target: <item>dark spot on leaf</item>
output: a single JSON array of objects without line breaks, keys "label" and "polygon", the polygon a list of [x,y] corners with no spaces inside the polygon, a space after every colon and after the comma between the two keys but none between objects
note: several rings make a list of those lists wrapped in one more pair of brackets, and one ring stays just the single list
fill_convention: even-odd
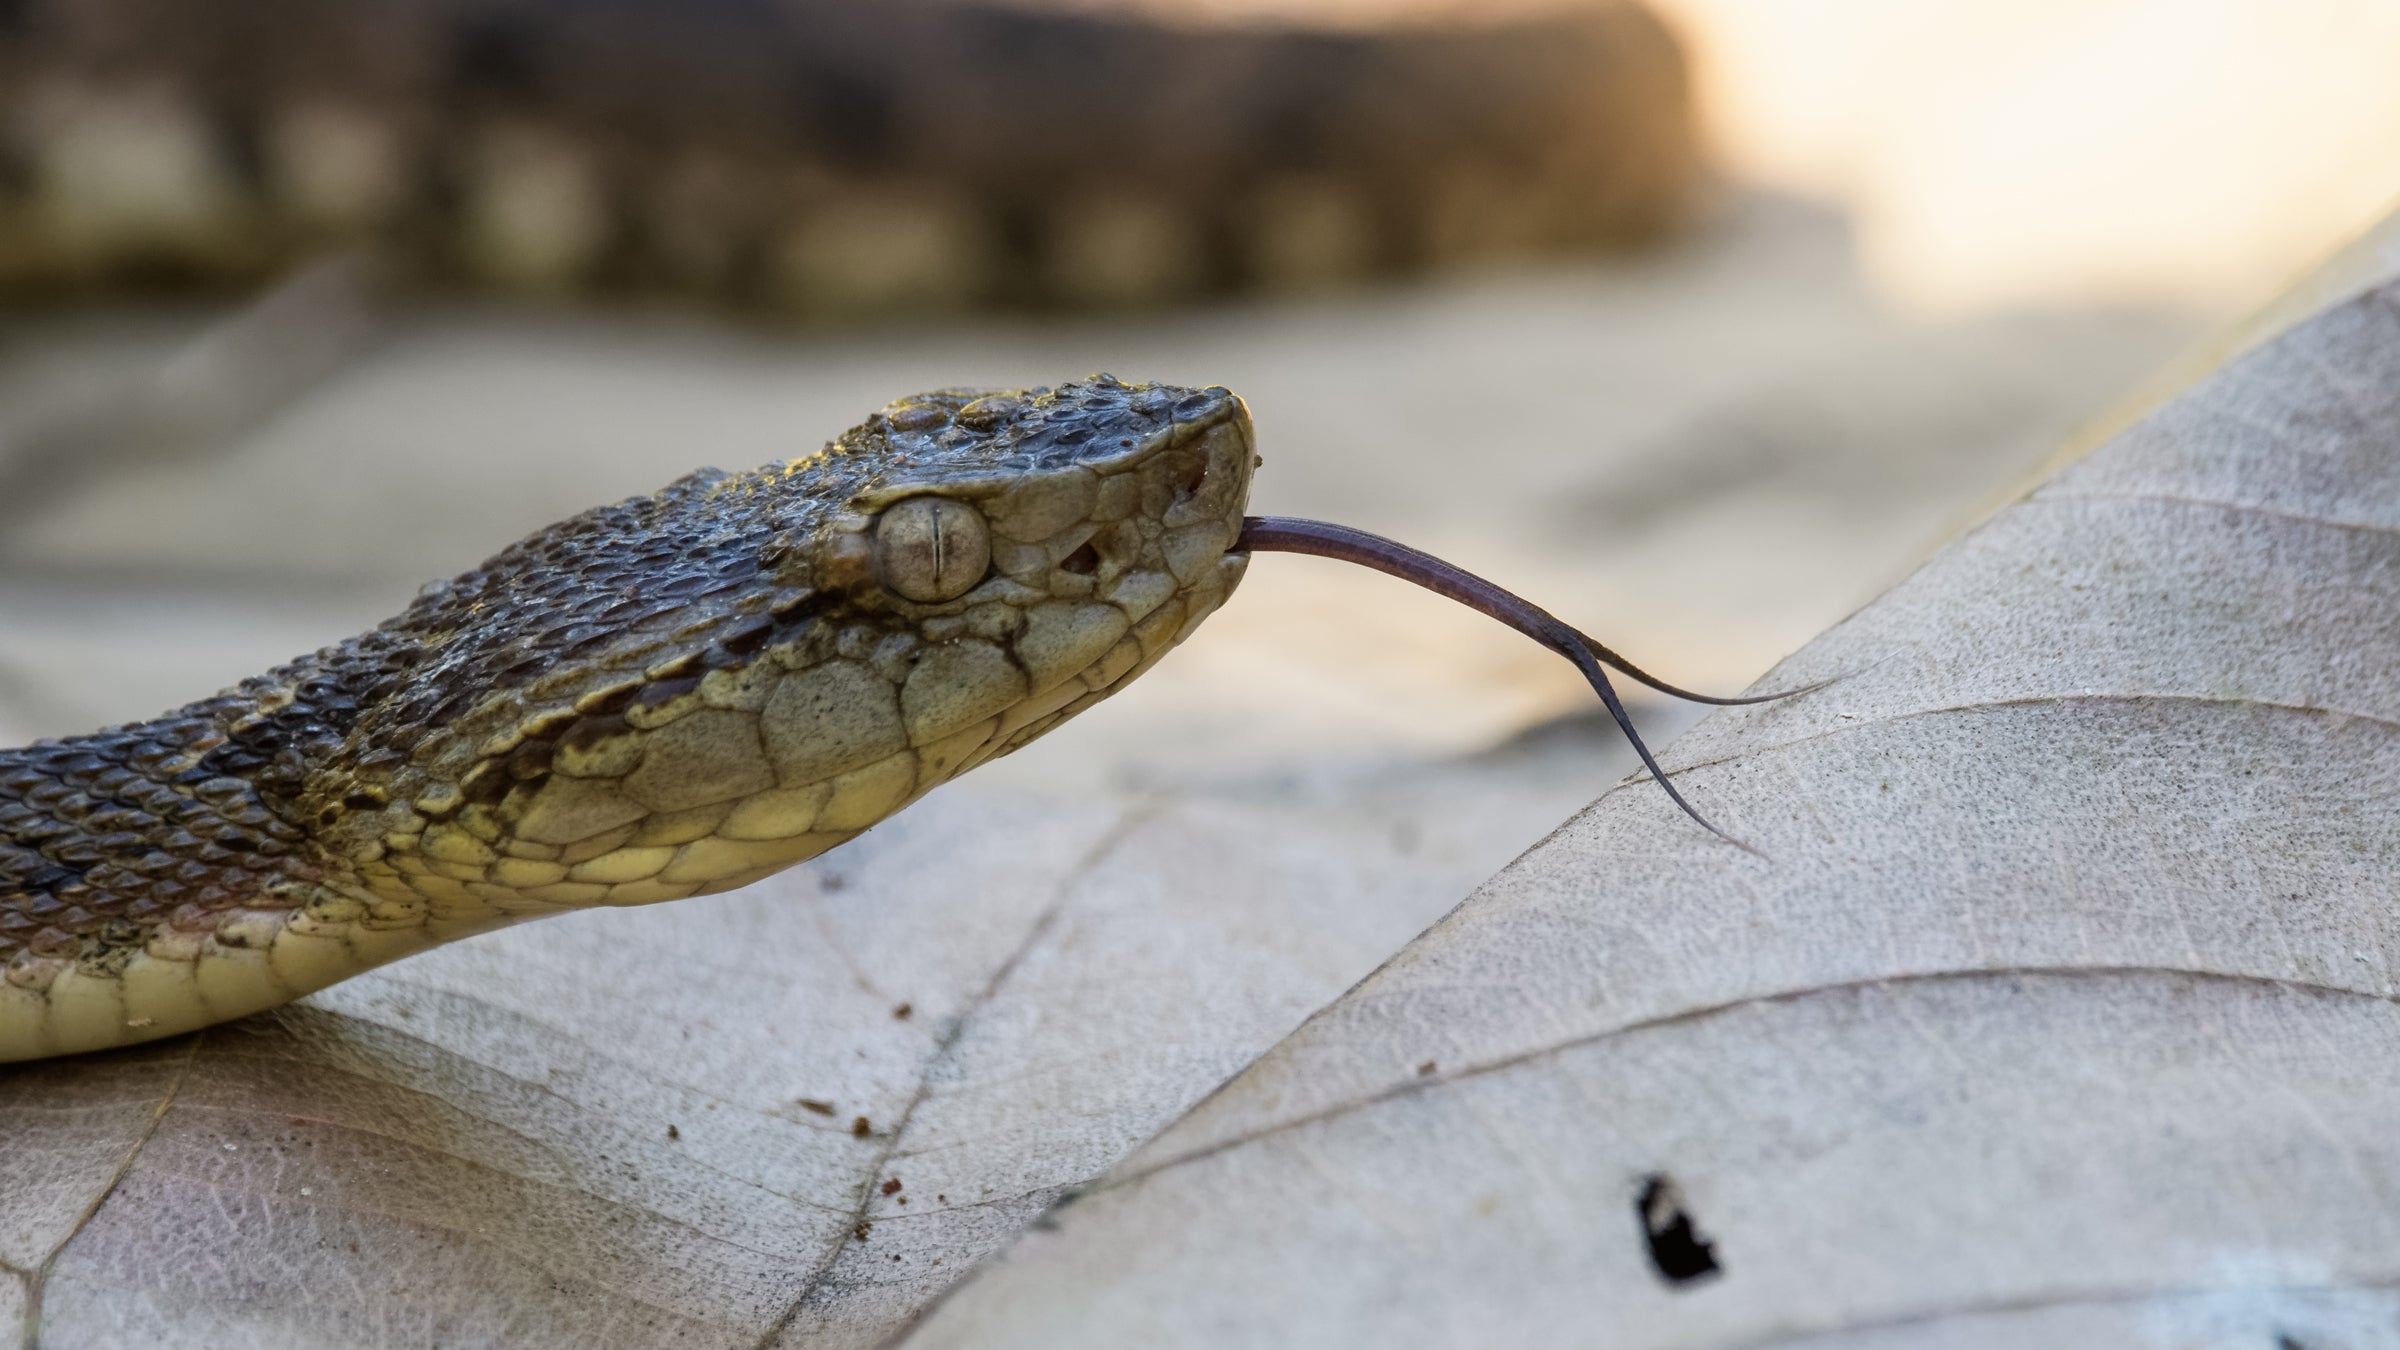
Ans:
[{"label": "dark spot on leaf", "polygon": [[1675,1183],[1663,1173],[1648,1176],[1636,1201],[1636,1215],[1643,1229],[1651,1262],[1661,1278],[1673,1287],[1690,1284],[1721,1274],[1721,1268],[1713,1253],[1713,1243],[1700,1235]]},{"label": "dark spot on leaf", "polygon": [[820,1100],[803,1098],[797,1099],[796,1104],[802,1108],[813,1113],[825,1116],[835,1115],[836,1109],[832,1103]]}]

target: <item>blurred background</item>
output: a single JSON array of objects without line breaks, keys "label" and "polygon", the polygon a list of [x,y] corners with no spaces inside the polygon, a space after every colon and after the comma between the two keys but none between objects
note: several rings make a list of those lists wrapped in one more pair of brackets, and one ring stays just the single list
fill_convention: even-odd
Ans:
[{"label": "blurred background", "polygon": [[[921,386],[1045,383],[1090,372],[1232,386],[1252,403],[1266,459],[1253,509],[1342,520],[1428,548],[1531,596],[1671,679],[1730,692],[1883,588],[2093,423],[2400,198],[2400,3],[2349,0],[871,0],[0,0],[0,740],[146,717],[368,626],[531,528],[713,463],[733,468],[804,453],[886,401]],[[1627,769],[1570,668],[1468,612],[1362,571],[1272,555],[1190,646],[1126,696],[975,779],[987,791],[1336,801],[1471,884]],[[1662,739],[1689,714],[1645,706]]]}]

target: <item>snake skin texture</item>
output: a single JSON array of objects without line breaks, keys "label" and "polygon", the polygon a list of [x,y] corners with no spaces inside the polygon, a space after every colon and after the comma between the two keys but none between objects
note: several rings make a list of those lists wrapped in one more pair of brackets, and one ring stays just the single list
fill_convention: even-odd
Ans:
[{"label": "snake skin texture", "polygon": [[810,457],[737,475],[712,470],[546,529],[443,584],[380,627],[155,720],[0,753],[0,1062],[135,1043],[255,1012],[428,946],[568,908],[651,903],[740,887],[849,839],[941,783],[1028,742],[1146,671],[1228,597],[1248,561],[1236,547],[1256,456],[1248,413],[1229,391],[1131,384],[1099,376],[1047,390],[934,392],[895,402]]},{"label": "snake skin texture", "polygon": [[1681,218],[1698,174],[1686,66],[1673,36],[1634,0],[1562,0],[1555,11],[1498,22],[1462,17],[1355,32],[1286,26],[1179,27],[1141,16],[1049,12],[988,0],[0,0],[0,296],[75,296],[109,288],[258,284],[331,247],[372,244],[402,280],[546,294],[659,295],[778,314],[836,316],[972,306],[1127,305],[1332,284],[1498,255],[1588,248],[1652,236]]}]

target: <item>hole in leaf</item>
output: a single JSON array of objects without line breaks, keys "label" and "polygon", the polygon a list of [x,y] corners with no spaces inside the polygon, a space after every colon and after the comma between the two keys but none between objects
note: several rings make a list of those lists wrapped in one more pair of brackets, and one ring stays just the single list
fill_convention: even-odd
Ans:
[{"label": "hole in leaf", "polygon": [[1711,1242],[1700,1235],[1683,1202],[1680,1189],[1665,1173],[1647,1176],[1635,1204],[1637,1217],[1642,1225],[1651,1262],[1661,1278],[1673,1287],[1702,1281],[1722,1273]]}]

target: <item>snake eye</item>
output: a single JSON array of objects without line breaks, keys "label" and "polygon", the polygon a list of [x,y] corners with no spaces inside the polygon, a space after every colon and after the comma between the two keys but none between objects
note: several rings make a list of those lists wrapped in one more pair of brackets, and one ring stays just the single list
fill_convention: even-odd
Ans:
[{"label": "snake eye", "polygon": [[939,497],[914,497],[898,503],[883,513],[876,525],[875,548],[878,573],[884,585],[913,602],[936,603],[959,597],[984,579],[991,558],[988,527],[973,506]]}]

